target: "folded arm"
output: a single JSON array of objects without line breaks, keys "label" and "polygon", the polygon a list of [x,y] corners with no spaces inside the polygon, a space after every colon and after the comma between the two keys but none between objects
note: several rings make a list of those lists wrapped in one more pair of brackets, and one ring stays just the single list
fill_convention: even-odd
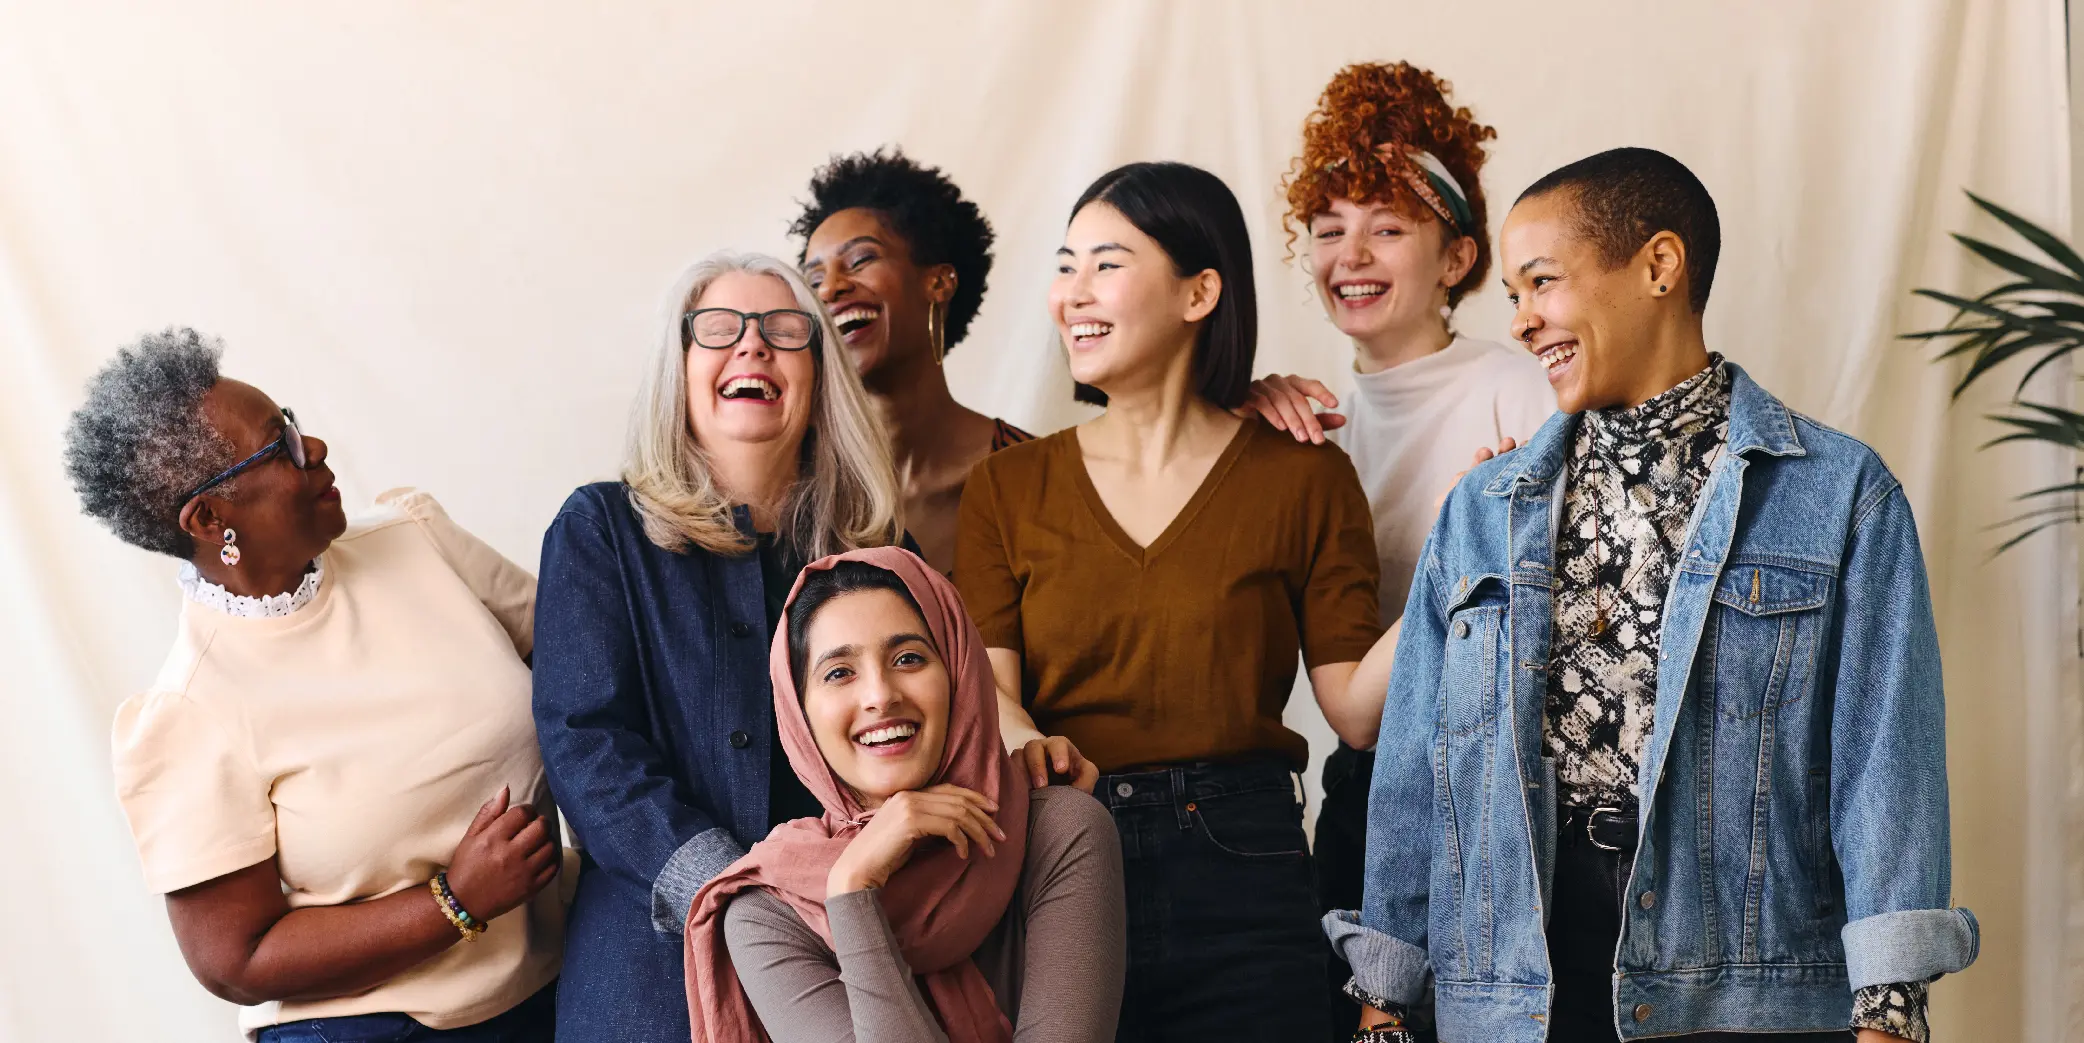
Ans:
[{"label": "folded arm", "polygon": [[176,940],[192,972],[209,993],[232,1003],[249,1006],[279,1000],[315,1000],[359,993],[383,983],[444,951],[461,939],[425,887],[409,888],[381,899],[343,905],[290,910],[275,859],[271,859],[167,895],[167,909]]}]

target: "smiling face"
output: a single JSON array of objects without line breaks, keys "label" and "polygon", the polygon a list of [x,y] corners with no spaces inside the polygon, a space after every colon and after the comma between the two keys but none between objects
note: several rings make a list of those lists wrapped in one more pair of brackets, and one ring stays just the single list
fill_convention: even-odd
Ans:
[{"label": "smiling face", "polygon": [[1309,225],[1311,273],[1331,321],[1346,335],[1358,341],[1407,337],[1418,331],[1436,332],[1441,322],[1439,310],[1448,301],[1448,289],[1466,276],[1475,256],[1474,242],[1464,237],[1447,238],[1445,226],[1434,217],[1416,218],[1400,213],[1388,204],[1360,204],[1344,198],[1332,198],[1329,209],[1312,217]]},{"label": "smiling face", "polygon": [[1673,385],[1662,377],[1668,367],[1658,364],[1655,329],[1661,310],[1649,261],[1642,256],[1609,270],[1594,243],[1579,232],[1572,193],[1559,190],[1520,201],[1508,216],[1501,233],[1500,252],[1508,301],[1513,305],[1512,334],[1543,363],[1564,413],[1636,405]]},{"label": "smiling face", "polygon": [[876,807],[897,793],[927,787],[938,770],[948,737],[951,678],[917,611],[896,591],[867,589],[837,595],[819,607],[808,631],[809,658],[802,705],[813,736],[827,764],[866,809]]},{"label": "smiling face", "polygon": [[872,381],[876,371],[932,357],[928,332],[928,311],[937,304],[944,307],[956,288],[952,265],[920,266],[914,262],[908,245],[875,210],[857,207],[838,211],[819,225],[807,240],[803,270],[807,280],[831,312],[846,347],[865,381]]},{"label": "smiling face", "polygon": [[[808,426],[816,380],[815,347],[785,352],[769,346],[757,323],[748,321],[735,346],[712,350],[689,342],[685,355],[689,423],[696,443],[709,450],[728,443],[763,443],[779,441],[799,446]],[[748,313],[802,309],[786,282],[771,275],[734,271],[718,276],[687,309],[726,308]]]},{"label": "smiling face", "polygon": [[1052,285],[1049,306],[1067,353],[1072,379],[1116,396],[1125,388],[1157,384],[1190,371],[1198,324],[1214,310],[1221,291],[1221,279],[1212,269],[1184,277],[1177,275],[1173,258],[1112,206],[1096,201],[1082,208],[1072,219],[1058,254],[1058,273]]}]

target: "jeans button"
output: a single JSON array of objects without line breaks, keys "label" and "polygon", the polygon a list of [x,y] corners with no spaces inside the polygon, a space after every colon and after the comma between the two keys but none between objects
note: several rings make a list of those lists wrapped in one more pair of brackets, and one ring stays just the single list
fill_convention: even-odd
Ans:
[{"label": "jeans button", "polygon": [[728,737],[729,744],[736,749],[746,749],[750,744],[750,737],[748,733],[742,730],[734,730]]},{"label": "jeans button", "polygon": [[749,625],[743,622],[733,622],[730,627],[730,632],[734,637],[743,638],[749,636],[751,629]]},{"label": "jeans button", "polygon": [[1469,633],[1469,626],[1466,620],[1457,620],[1454,625],[1453,629],[1453,633],[1456,638],[1466,638]]},{"label": "jeans button", "polygon": [[1644,910],[1649,910],[1654,907],[1656,900],[1656,896],[1654,891],[1644,891],[1640,897],[1639,902],[1640,907]]},{"label": "jeans button", "polygon": [[1132,795],[1134,791],[1133,785],[1126,782],[1121,782],[1115,787],[1115,791],[1118,797],[1126,798]]},{"label": "jeans button", "polygon": [[1639,1023],[1647,1021],[1653,1012],[1652,1006],[1647,1003],[1640,1003],[1634,1007],[1632,1013],[1635,1021]]}]

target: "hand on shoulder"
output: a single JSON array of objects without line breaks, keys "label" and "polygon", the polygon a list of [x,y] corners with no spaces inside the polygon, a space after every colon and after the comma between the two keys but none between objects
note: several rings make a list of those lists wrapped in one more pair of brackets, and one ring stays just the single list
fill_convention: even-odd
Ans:
[{"label": "hand on shoulder", "polygon": [[[1303,376],[1271,374],[1252,383],[1244,403],[1230,412],[1246,420],[1259,418],[1279,430],[1290,434],[1299,442],[1322,444],[1325,440],[1324,432],[1342,427],[1347,417],[1328,410],[1337,409],[1338,399],[1323,383]],[[1323,406],[1326,412],[1318,413],[1312,409],[1312,401]]]},{"label": "hand on shoulder", "polygon": [[1501,440],[1495,448],[1487,447],[1477,447],[1470,466],[1457,473],[1445,489],[1441,490],[1433,503],[1436,513],[1461,480],[1476,466],[1515,450],[1520,446],[1514,438],[1507,436]]}]

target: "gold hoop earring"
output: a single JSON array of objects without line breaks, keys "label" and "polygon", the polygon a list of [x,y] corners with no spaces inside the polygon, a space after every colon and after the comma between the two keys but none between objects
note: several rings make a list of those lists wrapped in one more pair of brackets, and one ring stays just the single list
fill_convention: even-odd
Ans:
[{"label": "gold hoop earring", "polygon": [[941,313],[943,305],[933,302],[929,307],[927,319],[927,332],[937,366],[942,365],[945,354],[945,333],[944,322]]}]

